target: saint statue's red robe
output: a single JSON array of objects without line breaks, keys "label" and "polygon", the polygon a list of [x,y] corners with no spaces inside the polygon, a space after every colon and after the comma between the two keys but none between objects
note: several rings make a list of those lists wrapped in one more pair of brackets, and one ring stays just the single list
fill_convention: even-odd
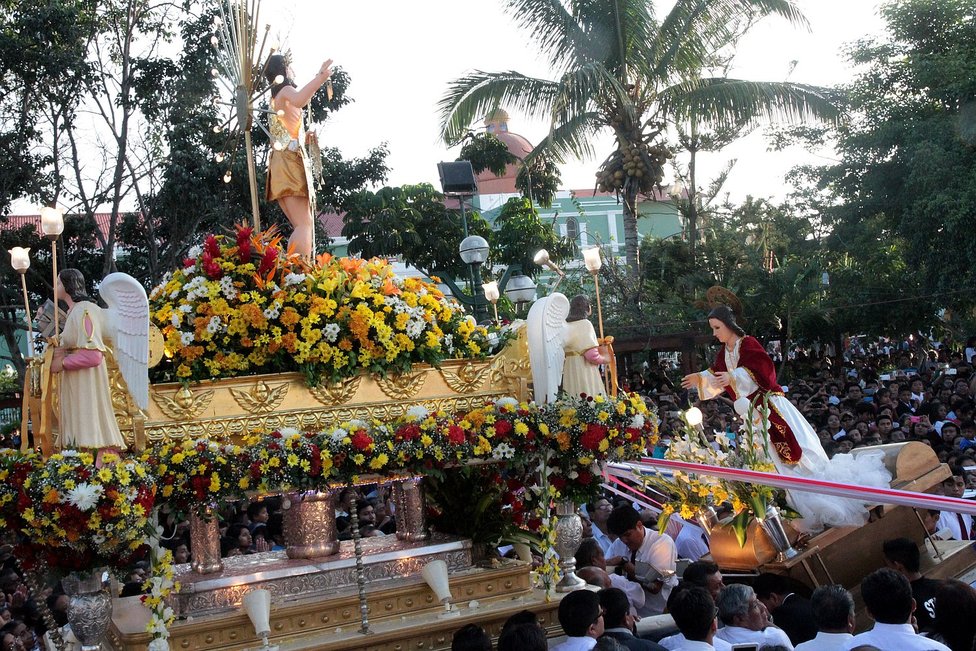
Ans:
[{"label": "saint statue's red robe", "polygon": [[[884,465],[884,453],[868,449],[856,457],[849,454],[838,454],[829,460],[813,428],[785,395],[777,380],[773,363],[761,344],[752,336],[743,336],[729,352],[723,345],[711,367],[700,373],[699,394],[702,399],[711,399],[725,392],[735,401],[736,410],[746,421],[751,407],[753,426],[762,427],[762,409],[768,404],[768,429],[772,462],[780,473],[871,486],[888,486],[891,478]],[[788,497],[791,504],[803,517],[800,528],[814,532],[826,524],[836,526],[854,526],[865,523],[866,513],[863,504],[855,500],[824,496],[810,492],[789,492]],[[726,387],[719,387],[715,373],[729,372],[730,384]]]},{"label": "saint statue's red robe", "polygon": [[[741,383],[732,382],[724,389],[733,401],[741,397],[747,398],[755,407],[759,407],[763,396],[784,396],[784,392],[777,381],[774,364],[759,341],[751,336],[745,336],[740,340],[739,349],[738,368],[744,370],[753,381],[751,386],[745,386]],[[783,462],[791,465],[799,463],[803,454],[803,450],[790,424],[774,403],[770,400],[769,431],[770,444]],[[713,374],[728,371],[726,363],[725,346],[717,354],[713,364],[709,369]],[[736,388],[751,392],[743,396],[737,395]]]}]

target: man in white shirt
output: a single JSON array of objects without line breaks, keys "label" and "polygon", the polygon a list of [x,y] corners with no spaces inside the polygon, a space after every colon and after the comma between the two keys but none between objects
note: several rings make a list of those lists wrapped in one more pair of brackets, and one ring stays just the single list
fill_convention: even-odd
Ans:
[{"label": "man in white shirt", "polygon": [[683,589],[677,593],[671,603],[671,614],[680,631],[683,639],[678,646],[665,646],[662,639],[662,646],[679,651],[715,651],[721,647],[713,646],[717,627],[716,615],[717,611],[713,600],[708,592],[704,588],[694,587]]},{"label": "man in white shirt", "polygon": [[550,651],[589,651],[596,646],[597,640],[604,632],[603,610],[597,593],[587,590],[576,590],[566,595],[559,604],[558,613],[558,619],[563,630],[567,637],[565,641],[553,647]]},{"label": "man in white shirt", "polygon": [[733,645],[740,644],[756,644],[760,647],[767,645],[781,645],[790,651],[794,648],[785,632],[770,625],[768,610],[758,599],[753,589],[743,584],[733,584],[725,587],[720,594],[718,601],[719,617],[726,626],[718,630],[716,636]]},{"label": "man in white shirt", "polygon": [[[956,540],[971,540],[973,532],[973,519],[971,515],[950,512],[943,510],[940,514],[937,530],[948,529],[951,533],[952,538]],[[942,485],[944,496],[961,498],[965,490],[965,482],[964,471],[958,467],[953,469],[953,475],[943,481]]]},{"label": "man in white shirt", "polygon": [[605,555],[613,541],[607,533],[607,521],[613,508],[611,503],[606,498],[600,498],[594,502],[587,504],[587,513],[590,519],[592,527],[592,536],[599,544]]},{"label": "man in white shirt", "polygon": [[900,651],[949,651],[949,647],[936,641],[916,634],[911,619],[915,604],[908,579],[893,569],[881,568],[867,576],[861,583],[861,594],[868,613],[875,622],[874,627],[870,630],[855,636],[844,645],[843,649],[847,651],[863,645],[869,645],[882,649],[896,649]]},{"label": "man in white shirt", "polygon": [[702,557],[710,553],[709,543],[705,532],[702,528],[695,524],[682,519],[681,522],[681,528],[675,540],[676,549],[679,557],[696,561]]},{"label": "man in white shirt", "polygon": [[795,651],[841,651],[853,637],[852,633],[855,626],[855,617],[854,602],[849,592],[842,585],[826,585],[816,589],[810,599],[818,632],[814,639],[799,644],[795,647]]},{"label": "man in white shirt", "polygon": [[604,555],[597,541],[593,538],[588,538],[583,540],[575,555],[578,576],[592,585],[597,585],[602,588],[614,587],[620,589],[626,594],[631,605],[631,613],[636,616],[645,605],[645,594],[641,585],[631,581],[622,575],[608,573]]},{"label": "man in white shirt", "polygon": [[617,568],[628,580],[640,583],[645,593],[645,605],[637,611],[640,616],[663,614],[671,589],[679,582],[675,573],[677,556],[675,544],[671,538],[646,528],[640,520],[638,512],[628,505],[614,509],[607,522],[609,532],[618,537],[610,547],[606,564]]}]

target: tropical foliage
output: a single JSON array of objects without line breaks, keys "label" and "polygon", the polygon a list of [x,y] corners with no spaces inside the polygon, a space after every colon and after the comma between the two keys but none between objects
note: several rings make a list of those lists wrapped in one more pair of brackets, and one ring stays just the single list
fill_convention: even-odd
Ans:
[{"label": "tropical foliage", "polygon": [[640,0],[553,2],[546,0],[507,0],[506,6],[532,38],[556,75],[556,80],[533,78],[514,71],[494,72],[475,71],[453,81],[440,103],[443,138],[452,143],[466,133],[469,125],[503,105],[550,121],[550,131],[529,157],[546,152],[559,157],[592,155],[591,139],[601,130],[613,131],[617,145],[597,171],[597,184],[618,194],[623,201],[626,253],[632,277],[638,275],[637,195],[649,193],[663,177],[663,164],[670,155],[662,140],[668,125],[694,118],[700,125],[724,125],[780,118],[796,119],[810,116],[837,117],[837,111],[821,89],[800,84],[755,82],[708,75],[711,58],[737,38],[744,24],[767,15],[779,15],[798,25],[805,22],[793,0],[678,0],[664,17],[656,20],[651,3]]}]

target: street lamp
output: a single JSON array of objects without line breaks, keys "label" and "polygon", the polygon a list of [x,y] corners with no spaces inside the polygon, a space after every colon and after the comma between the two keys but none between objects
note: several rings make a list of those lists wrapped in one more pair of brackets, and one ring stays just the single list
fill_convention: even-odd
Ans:
[{"label": "street lamp", "polygon": [[57,339],[60,333],[59,326],[59,308],[57,294],[58,271],[57,270],[57,250],[56,243],[64,228],[63,212],[59,208],[45,206],[40,210],[41,222],[41,228],[45,237],[51,241],[52,255],[53,282],[52,286],[54,290],[54,310],[55,338]]},{"label": "street lamp", "polygon": [[518,273],[511,275],[504,289],[505,296],[515,305],[516,314],[521,305],[534,301],[536,296],[536,284],[531,277]]},{"label": "street lamp", "polygon": [[462,240],[459,247],[459,253],[462,260],[465,264],[469,265],[471,272],[471,294],[475,299],[474,308],[476,320],[480,312],[480,307],[481,303],[477,299],[474,288],[481,285],[480,267],[487,260],[489,252],[489,244],[483,237],[476,235],[469,235]]}]

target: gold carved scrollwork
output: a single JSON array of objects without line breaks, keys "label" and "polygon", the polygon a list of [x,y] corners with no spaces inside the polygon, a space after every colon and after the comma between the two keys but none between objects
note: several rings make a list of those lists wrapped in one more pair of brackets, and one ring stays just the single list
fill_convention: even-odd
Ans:
[{"label": "gold carved scrollwork", "polygon": [[321,404],[328,406],[340,405],[346,403],[355,395],[359,388],[362,377],[361,374],[353,377],[343,379],[338,382],[316,387],[309,387],[308,390]]},{"label": "gold carved scrollwork", "polygon": [[153,391],[152,396],[155,402],[164,413],[171,418],[179,420],[192,419],[209,406],[214,397],[214,390],[208,390],[195,393],[186,387],[181,387],[178,391],[174,392],[171,397]]},{"label": "gold carved scrollwork", "polygon": [[128,428],[132,426],[132,417],[129,393],[126,382],[117,367],[112,367],[109,372],[109,380],[113,410],[120,428]]},{"label": "gold carved scrollwork", "polygon": [[445,367],[441,368],[440,372],[445,381],[451,389],[458,393],[465,393],[476,391],[481,388],[488,376],[490,366],[484,363],[478,364],[468,362],[455,371],[455,370]]},{"label": "gold carved scrollwork", "polygon": [[411,373],[405,373],[393,375],[386,378],[381,377],[376,379],[377,383],[385,394],[391,398],[399,400],[405,400],[410,398],[417,394],[423,386],[425,382],[428,369],[424,369]]},{"label": "gold carved scrollwork", "polygon": [[263,381],[259,381],[248,391],[230,388],[230,393],[239,406],[249,413],[254,414],[267,414],[275,410],[284,398],[288,391],[288,384],[283,383],[273,388],[267,383]]}]

